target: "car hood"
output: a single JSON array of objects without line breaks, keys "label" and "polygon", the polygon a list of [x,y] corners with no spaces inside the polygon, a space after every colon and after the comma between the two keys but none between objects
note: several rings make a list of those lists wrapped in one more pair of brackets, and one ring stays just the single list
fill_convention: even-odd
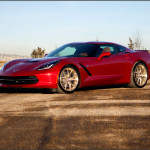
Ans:
[{"label": "car hood", "polygon": [[46,64],[47,63],[57,60],[61,60],[65,58],[63,57],[50,57],[52,58],[48,57],[43,57],[45,58],[31,59],[17,59],[9,62],[4,65],[6,66],[2,67],[4,68],[0,70],[0,75],[7,75],[9,76],[18,75],[16,74],[21,72],[22,74],[26,74],[28,71],[28,73],[38,69],[40,67]]}]

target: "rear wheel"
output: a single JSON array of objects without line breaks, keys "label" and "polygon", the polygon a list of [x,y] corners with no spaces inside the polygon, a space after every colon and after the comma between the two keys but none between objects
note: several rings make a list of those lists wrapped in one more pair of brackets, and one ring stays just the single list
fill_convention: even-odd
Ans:
[{"label": "rear wheel", "polygon": [[141,88],[145,86],[147,82],[148,78],[148,72],[147,67],[144,63],[140,62],[137,62],[134,66],[131,73],[131,79],[130,79],[131,81],[128,85],[128,87],[135,88]]},{"label": "rear wheel", "polygon": [[59,93],[71,93],[75,91],[78,87],[80,82],[80,78],[78,70],[74,67],[69,65],[69,66],[64,67],[61,71],[59,75],[58,82],[58,89],[57,89]]}]

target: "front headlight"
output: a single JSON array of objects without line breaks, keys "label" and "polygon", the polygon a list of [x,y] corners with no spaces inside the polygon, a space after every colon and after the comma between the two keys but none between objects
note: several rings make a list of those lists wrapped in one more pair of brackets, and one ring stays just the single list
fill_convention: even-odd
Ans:
[{"label": "front headlight", "polygon": [[37,69],[38,70],[42,70],[49,69],[53,67],[61,61],[59,60],[55,60],[57,61],[53,61],[44,65]]}]

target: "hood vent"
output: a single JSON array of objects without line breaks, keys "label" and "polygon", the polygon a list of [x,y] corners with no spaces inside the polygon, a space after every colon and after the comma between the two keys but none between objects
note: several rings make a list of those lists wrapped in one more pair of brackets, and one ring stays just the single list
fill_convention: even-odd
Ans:
[{"label": "hood vent", "polygon": [[33,60],[29,61],[24,62],[26,63],[35,63],[40,61],[38,60]]}]

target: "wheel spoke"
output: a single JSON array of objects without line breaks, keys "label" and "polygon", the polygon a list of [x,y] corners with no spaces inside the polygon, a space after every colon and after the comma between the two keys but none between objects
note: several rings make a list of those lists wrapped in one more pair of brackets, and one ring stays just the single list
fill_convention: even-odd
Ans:
[{"label": "wheel spoke", "polygon": [[69,77],[69,70],[67,70],[67,77]]},{"label": "wheel spoke", "polygon": [[69,81],[68,86],[69,84],[69,89],[71,89],[71,83]]},{"label": "wheel spoke", "polygon": [[140,77],[139,79],[138,77],[139,85],[141,85],[142,81]]},{"label": "wheel spoke", "polygon": [[65,84],[65,89],[67,89],[67,85],[68,83]]},{"label": "wheel spoke", "polygon": [[63,73],[62,71],[62,76],[65,77],[64,71]]},{"label": "wheel spoke", "polygon": [[73,71],[71,68],[69,75],[70,78]]},{"label": "wheel spoke", "polygon": [[72,87],[74,87],[74,84],[71,83]]},{"label": "wheel spoke", "polygon": [[78,79],[77,78],[73,79],[75,78],[70,78],[70,81],[78,81]]}]

